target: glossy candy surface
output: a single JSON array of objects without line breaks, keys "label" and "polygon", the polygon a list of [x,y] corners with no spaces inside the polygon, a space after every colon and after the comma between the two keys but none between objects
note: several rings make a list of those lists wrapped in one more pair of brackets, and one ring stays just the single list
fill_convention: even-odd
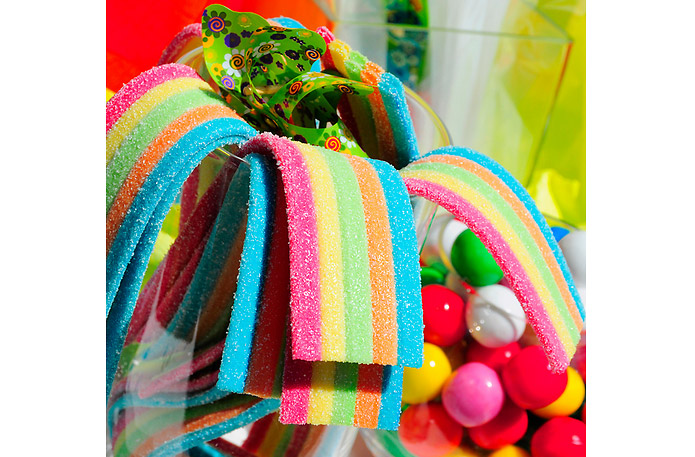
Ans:
[{"label": "glossy candy surface", "polygon": [[439,403],[423,403],[408,407],[402,414],[398,434],[401,441],[407,450],[419,457],[443,457],[455,450],[463,437],[463,428],[451,418]]},{"label": "glossy candy surface", "polygon": [[466,330],[466,325],[464,316],[465,304],[461,297],[449,289],[441,285],[432,284],[422,288],[422,294],[424,330],[424,337],[425,341],[441,346],[449,346],[462,340]]},{"label": "glossy candy surface", "polygon": [[586,427],[585,423],[579,420],[567,417],[557,417],[550,420],[541,426],[534,434],[531,440],[531,452],[534,457],[586,457]]},{"label": "glossy candy surface", "polygon": [[507,363],[502,372],[502,378],[505,389],[510,398],[519,406],[526,409],[535,409],[547,406],[559,398],[564,391],[567,384],[567,373],[555,374],[551,373],[547,358],[540,346],[528,346],[523,349]]},{"label": "glossy candy surface", "polygon": [[416,368],[404,367],[402,402],[409,404],[413,404],[426,402],[436,397],[440,392],[443,385],[451,373],[451,366],[449,361],[442,349],[435,345],[428,343],[424,343],[424,362],[421,368]]},{"label": "glossy candy surface", "polygon": [[470,298],[466,310],[466,323],[469,331],[475,340],[487,347],[501,347],[519,340],[523,334],[526,327],[526,316],[512,289],[496,284],[478,288]]},{"label": "glossy candy surface", "polygon": [[475,362],[470,362],[459,367],[445,385],[442,394],[442,399],[445,409],[457,422],[466,427],[472,427],[481,425],[493,419],[502,408],[504,400],[504,392],[500,381],[495,371],[485,365]]},{"label": "glossy candy surface", "polygon": [[503,368],[513,357],[521,351],[521,346],[516,342],[497,348],[490,348],[482,345],[474,340],[468,345],[466,353],[466,360],[469,362],[479,362],[484,364],[496,371],[500,377]]},{"label": "glossy candy surface", "polygon": [[581,406],[584,400],[585,394],[585,385],[579,373],[570,366],[567,370],[568,379],[566,388],[560,397],[549,405],[539,409],[532,410],[532,412],[538,416],[549,419],[553,417],[568,416],[577,411]]},{"label": "glossy candy surface", "polygon": [[503,276],[503,272],[485,246],[471,230],[464,230],[456,239],[451,248],[451,262],[454,268],[460,276],[472,286],[479,287],[494,284],[500,281]]},{"label": "glossy candy surface", "polygon": [[501,411],[490,421],[482,425],[468,429],[469,435],[472,441],[479,446],[485,449],[499,449],[507,445],[513,444],[522,438],[526,432],[528,425],[528,417],[526,411],[518,406],[510,400],[506,399]]},{"label": "glossy candy surface", "polygon": [[508,445],[491,453],[488,457],[531,457],[530,454],[523,449],[519,447],[512,445]]}]

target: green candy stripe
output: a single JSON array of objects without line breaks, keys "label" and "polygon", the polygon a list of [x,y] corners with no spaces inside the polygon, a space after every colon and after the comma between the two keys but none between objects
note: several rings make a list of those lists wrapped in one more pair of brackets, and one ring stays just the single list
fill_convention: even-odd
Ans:
[{"label": "green candy stripe", "polygon": [[283,457],[290,443],[294,433],[296,427],[293,425],[287,425],[283,427],[283,431],[281,436],[276,445],[275,449],[273,453],[273,457]]},{"label": "green candy stripe", "polygon": [[144,117],[133,129],[124,140],[114,155],[106,170],[106,209],[107,214],[129,172],[135,165],[138,159],[147,147],[165,128],[180,116],[189,110],[204,105],[225,105],[221,98],[210,90],[202,90],[198,88],[193,89],[171,96],[158,105]]},{"label": "green candy stripe", "polygon": [[346,351],[346,359],[351,362],[372,363],[372,311],[367,234],[361,193],[355,173],[348,159],[343,155],[326,153],[324,156],[332,177],[336,191],[342,250]]},{"label": "green candy stripe", "polygon": [[564,302],[558,286],[536,243],[528,229],[509,204],[501,195],[485,181],[476,175],[464,169],[447,164],[439,163],[420,163],[412,165],[411,171],[426,170],[447,175],[476,190],[494,207],[498,209],[514,231],[514,235],[518,238],[531,259],[539,271],[544,284],[553,299],[565,326],[571,335],[575,335],[579,333],[569,313],[567,307],[558,305]]},{"label": "green candy stripe", "polygon": [[114,446],[114,457],[127,457],[149,438],[170,426],[182,423],[224,410],[234,408],[259,399],[250,396],[230,394],[230,395],[214,402],[185,409],[154,408],[143,413],[129,423],[121,433]]},{"label": "green candy stripe", "polygon": [[358,364],[350,363],[337,363],[334,378],[334,384],[333,403],[331,417],[332,424],[341,425],[352,426],[354,418],[358,379]]}]

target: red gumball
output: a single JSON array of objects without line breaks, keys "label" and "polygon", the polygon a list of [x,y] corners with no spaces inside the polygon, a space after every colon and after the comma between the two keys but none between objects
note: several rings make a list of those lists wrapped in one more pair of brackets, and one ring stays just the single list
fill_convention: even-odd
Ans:
[{"label": "red gumball", "polygon": [[398,433],[401,442],[408,451],[419,457],[439,457],[444,456],[454,451],[460,443],[463,436],[463,427],[449,416],[441,404],[430,402],[411,405],[402,413]]},{"label": "red gumball", "polygon": [[568,377],[567,373],[556,374],[552,373],[547,359],[541,347],[537,346],[530,346],[523,349],[506,364],[502,371],[502,378],[505,390],[511,399],[520,407],[526,409],[538,409],[548,405],[560,397],[566,388]]},{"label": "red gumball", "polygon": [[479,362],[484,364],[496,371],[500,377],[503,368],[513,357],[521,351],[521,347],[516,341],[505,346],[498,348],[489,348],[480,344],[473,339],[467,348],[466,355],[467,362]]},{"label": "red gumball", "polygon": [[523,437],[526,432],[528,425],[528,419],[527,412],[518,406],[507,397],[502,409],[491,421],[476,427],[472,427],[468,429],[469,435],[473,442],[482,448],[492,450],[501,448],[507,445],[514,444]]},{"label": "red gumball", "polygon": [[579,420],[568,417],[556,417],[548,421],[539,428],[534,434],[531,440],[531,451],[533,457],[585,457],[586,453],[586,424]]},{"label": "red gumball", "polygon": [[425,341],[441,346],[448,346],[461,341],[467,329],[465,321],[465,305],[463,299],[456,293],[444,286],[436,284],[431,284],[422,288],[423,317],[424,325],[424,337]]}]

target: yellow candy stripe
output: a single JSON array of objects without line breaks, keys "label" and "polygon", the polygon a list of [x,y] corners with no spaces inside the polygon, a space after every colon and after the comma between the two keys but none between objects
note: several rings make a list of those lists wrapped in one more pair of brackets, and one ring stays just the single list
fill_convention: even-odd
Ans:
[{"label": "yellow candy stripe", "polygon": [[311,181],[316,213],[319,247],[319,269],[321,300],[321,346],[323,360],[344,360],[346,355],[345,334],[343,275],[343,266],[341,236],[341,228],[339,219],[336,192],[330,171],[322,153],[311,145],[295,143],[304,157]]},{"label": "yellow candy stripe", "polygon": [[164,100],[174,95],[196,88],[203,90],[210,89],[209,85],[204,81],[198,78],[183,77],[170,80],[150,90],[129,107],[112,127],[106,135],[106,164],[109,164],[123,141],[145,116]]},{"label": "yellow candy stripe", "polygon": [[[476,190],[445,174],[426,170],[406,170],[401,170],[401,177],[406,178],[412,178],[421,179],[440,184],[469,201],[491,222],[505,239],[527,273],[528,277],[543,303],[549,304],[554,303],[537,267],[532,260],[526,247],[504,217]],[[557,306],[545,306],[546,311],[569,358],[574,351],[575,342],[558,311]]]},{"label": "yellow candy stripe", "polygon": [[332,421],[333,402],[335,389],[334,384],[335,373],[337,362],[314,362],[312,365],[312,376],[310,397],[308,410],[307,423],[317,425],[330,424]]}]

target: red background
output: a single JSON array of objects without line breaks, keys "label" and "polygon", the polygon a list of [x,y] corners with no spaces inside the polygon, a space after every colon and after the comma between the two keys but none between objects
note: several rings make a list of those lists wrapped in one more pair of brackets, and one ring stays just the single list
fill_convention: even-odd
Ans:
[{"label": "red background", "polygon": [[174,36],[186,25],[200,21],[203,9],[210,4],[218,3],[236,11],[254,12],[266,18],[286,16],[301,22],[306,28],[313,30],[322,25],[327,25],[327,19],[320,9],[310,0],[120,0],[108,0],[106,6],[106,88],[116,91],[132,78],[156,65],[162,52]]}]

